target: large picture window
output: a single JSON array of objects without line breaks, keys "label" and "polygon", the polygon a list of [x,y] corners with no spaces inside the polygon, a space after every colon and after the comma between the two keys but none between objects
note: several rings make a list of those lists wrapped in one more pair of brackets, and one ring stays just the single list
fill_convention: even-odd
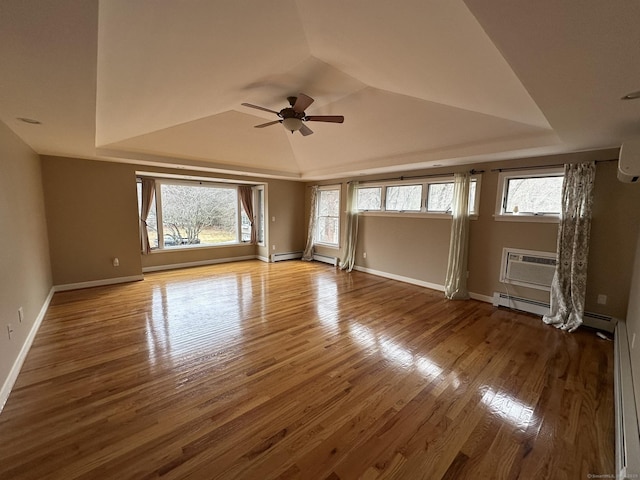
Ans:
[{"label": "large picture window", "polygon": [[315,243],[337,247],[339,244],[339,225],[340,203],[340,187],[322,187],[318,189],[317,202],[317,213],[316,234]]},{"label": "large picture window", "polygon": [[[204,246],[226,245],[251,241],[251,222],[241,205],[237,185],[200,182],[186,182],[164,179],[156,179],[155,196],[146,223],[151,248],[160,250]],[[141,186],[138,182],[138,191],[139,209],[141,204]],[[263,219],[262,206],[260,203],[259,220]],[[258,231],[263,240],[264,230],[260,227]]]},{"label": "large picture window", "polygon": [[238,241],[238,196],[236,187],[205,186],[162,184],[157,194],[160,198],[164,247],[173,247],[185,245],[216,245],[228,243],[234,243]]}]

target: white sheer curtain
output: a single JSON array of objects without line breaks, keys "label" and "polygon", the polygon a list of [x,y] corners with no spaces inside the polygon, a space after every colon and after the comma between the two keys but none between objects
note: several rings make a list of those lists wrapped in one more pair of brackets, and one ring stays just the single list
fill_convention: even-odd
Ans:
[{"label": "white sheer curtain", "polygon": [[565,165],[562,198],[562,210],[558,233],[557,248],[558,260],[551,288],[550,305],[550,312],[542,318],[544,323],[553,325],[561,329],[573,332],[582,324],[586,291],[587,267],[594,182],[595,178],[595,162]]},{"label": "white sheer curtain", "polygon": [[452,223],[450,243],[447,272],[445,283],[445,296],[449,299],[468,299],[469,295],[467,289],[467,269],[469,226],[469,206],[470,174],[467,172],[463,173],[456,173],[454,177],[454,189],[452,207]]},{"label": "white sheer curtain", "polygon": [[317,197],[318,187],[314,185],[311,190],[311,198],[310,213],[308,230],[306,246],[303,255],[302,260],[309,261],[313,261],[314,246],[314,242],[317,218]]},{"label": "white sheer curtain", "polygon": [[358,230],[358,221],[357,198],[356,199],[358,182],[354,181],[348,184],[346,207],[347,213],[346,212],[347,219],[346,242],[344,259],[340,263],[340,268],[349,272],[351,272],[353,268],[356,256],[356,250]]}]

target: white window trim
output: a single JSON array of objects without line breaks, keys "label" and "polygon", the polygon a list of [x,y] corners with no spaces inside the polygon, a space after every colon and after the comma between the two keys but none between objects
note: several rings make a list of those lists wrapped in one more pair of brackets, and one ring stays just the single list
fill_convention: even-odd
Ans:
[{"label": "white window trim", "polygon": [[[341,249],[341,222],[342,218],[341,214],[342,204],[342,184],[336,184],[332,185],[324,185],[318,186],[318,194],[315,202],[320,202],[320,198],[319,191],[325,191],[338,190],[339,195],[338,216],[338,230],[337,234],[338,242],[335,244],[331,243],[321,242],[314,238],[314,244],[326,248],[337,249]],[[319,215],[317,213],[316,222]],[[319,208],[317,208],[317,212],[319,212]],[[313,235],[317,235],[317,232]]]},{"label": "white window trim", "polygon": [[[254,187],[254,204],[256,228],[256,234],[258,237],[258,229],[262,226],[263,234],[262,242],[257,238],[257,245],[262,247],[266,246],[267,230],[267,226],[268,222],[266,221],[268,213],[266,209],[266,192],[265,185],[261,184]],[[258,202],[258,197],[260,190],[262,193],[262,205],[263,215],[262,222],[259,221],[260,212],[258,207],[261,205]]]},{"label": "white window trim", "polygon": [[529,178],[551,176],[563,176],[564,172],[564,167],[555,167],[543,168],[537,169],[510,170],[500,172],[498,178],[498,184],[494,217],[495,221],[527,222],[542,223],[559,223],[560,218],[560,214],[538,214],[524,213],[512,214],[503,212],[505,201],[505,196],[508,180],[514,178]]},{"label": "white window trim", "polygon": [[[429,218],[452,219],[452,213],[448,212],[427,211],[427,202],[428,188],[429,184],[453,183],[455,179],[453,175],[449,176],[442,176],[419,179],[414,179],[400,180],[388,182],[383,181],[377,182],[363,182],[358,186],[362,188],[377,187],[381,187],[381,209],[375,210],[358,210],[359,214],[363,216],[396,216],[414,218]],[[421,203],[421,207],[420,211],[414,210],[401,211],[393,210],[386,210],[386,187],[399,186],[405,185],[422,185]],[[477,219],[479,214],[479,209],[481,185],[481,174],[473,174],[470,178],[476,182],[475,203],[474,201],[475,210],[469,214],[471,219]]]}]

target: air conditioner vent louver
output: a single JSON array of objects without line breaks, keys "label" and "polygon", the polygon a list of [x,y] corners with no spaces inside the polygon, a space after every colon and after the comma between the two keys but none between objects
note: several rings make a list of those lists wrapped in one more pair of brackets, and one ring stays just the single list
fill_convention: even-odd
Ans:
[{"label": "air conditioner vent louver", "polygon": [[541,264],[546,265],[550,265],[555,266],[557,262],[555,258],[537,257],[533,256],[523,255],[522,257],[522,261],[524,262]]}]

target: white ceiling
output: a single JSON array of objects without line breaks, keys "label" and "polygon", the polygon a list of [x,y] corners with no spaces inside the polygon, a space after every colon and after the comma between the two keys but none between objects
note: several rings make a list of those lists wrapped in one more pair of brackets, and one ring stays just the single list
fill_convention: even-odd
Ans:
[{"label": "white ceiling", "polygon": [[[351,0],[176,1],[172,0],[1,0],[0,7],[0,119],[38,153],[196,168],[203,170],[250,173],[305,180],[613,147],[640,134],[640,100],[621,101],[620,96],[640,89],[640,3],[628,0],[463,0]],[[274,114],[241,106],[244,101],[278,111],[288,105],[286,97],[301,92],[314,98],[307,115],[345,115],[345,124],[309,122],[313,136],[293,135],[278,124],[257,130],[252,126],[278,118]],[[16,118],[25,117],[41,120],[41,125],[27,125]]]}]

